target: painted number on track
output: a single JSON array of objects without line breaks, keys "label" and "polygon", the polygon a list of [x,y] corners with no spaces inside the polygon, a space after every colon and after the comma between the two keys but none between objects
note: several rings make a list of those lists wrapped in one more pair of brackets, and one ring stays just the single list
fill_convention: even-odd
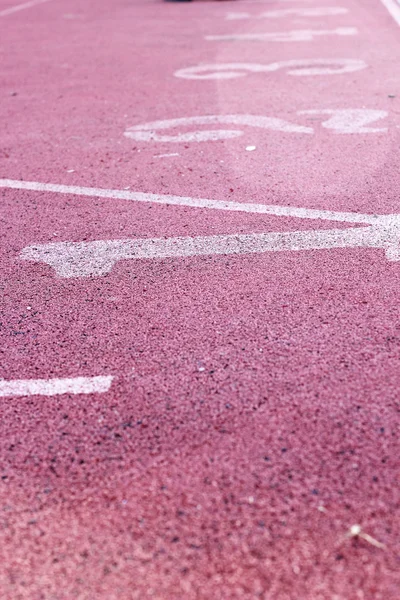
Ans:
[{"label": "painted number on track", "polygon": [[358,71],[366,68],[367,64],[362,60],[356,59],[294,59],[266,64],[250,63],[225,63],[205,64],[179,69],[174,74],[177,78],[190,79],[210,80],[221,79],[231,79],[245,76],[250,73],[266,73],[275,72],[281,70],[286,70],[287,75],[296,76],[335,75],[348,73]]},{"label": "painted number on track", "polygon": [[[178,128],[186,128],[196,125],[229,125],[254,127],[284,133],[313,134],[315,129],[307,125],[292,123],[279,118],[251,115],[209,115],[205,116],[186,117],[157,121],[136,125],[126,130],[124,135],[132,140],[146,142],[152,141],[161,142],[196,142],[213,141],[236,138],[242,136],[244,132],[242,129],[215,129],[199,130],[174,134],[158,133]],[[322,115],[322,127],[328,129],[337,134],[365,134],[387,132],[387,127],[374,127],[370,125],[389,116],[386,111],[371,109],[316,109],[312,110],[298,111],[297,115]]]}]

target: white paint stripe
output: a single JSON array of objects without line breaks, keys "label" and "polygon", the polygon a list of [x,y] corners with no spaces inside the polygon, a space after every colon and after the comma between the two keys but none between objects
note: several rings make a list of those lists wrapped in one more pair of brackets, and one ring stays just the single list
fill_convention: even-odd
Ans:
[{"label": "white paint stripe", "polygon": [[8,16],[8,15],[43,3],[51,1],[52,0],[33,0],[29,2],[28,2],[0,11],[0,17]]},{"label": "white paint stripe", "polygon": [[281,217],[291,217],[309,219],[356,223],[375,224],[384,220],[398,219],[399,215],[384,215],[364,214],[353,212],[340,212],[287,206],[269,205],[205,199],[168,195],[164,195],[117,190],[73,186],[45,183],[4,179],[0,179],[0,187],[12,189],[46,192],[92,197],[97,197],[138,202],[146,202],[167,205],[183,206],[239,212],[263,214],[268,214]]},{"label": "white paint stripe", "polygon": [[290,42],[313,41],[315,37],[331,35],[348,36],[353,36],[358,34],[358,29],[354,27],[342,27],[331,30],[294,30],[283,32],[230,34],[214,35],[208,35],[204,36],[204,39],[210,41],[261,41],[284,42]]},{"label": "white paint stripe", "polygon": [[243,254],[285,251],[315,250],[351,247],[378,248],[385,249],[387,260],[400,260],[400,226],[380,226],[342,229],[298,231],[209,236],[205,237],[187,237],[122,240],[101,240],[90,242],[64,242],[30,246],[23,249],[19,255],[21,259],[44,263],[54,268],[58,277],[71,278],[80,278],[101,276],[108,273],[119,260],[188,257],[206,255],[220,255]]},{"label": "white paint stripe", "polygon": [[159,158],[168,157],[174,157],[179,156],[179,153],[167,153],[165,154],[155,155],[153,156]]},{"label": "white paint stripe", "polygon": [[384,6],[386,7],[388,11],[400,27],[400,2],[396,2],[395,0],[381,0]]},{"label": "white paint stripe", "polygon": [[80,377],[60,379],[26,380],[12,380],[8,381],[0,379],[0,397],[28,396],[37,395],[49,396],[65,394],[82,394],[103,393],[108,391],[113,380],[113,376],[97,376],[95,377]]},{"label": "white paint stripe", "polygon": [[[247,3],[255,4],[253,3],[260,4],[266,4],[270,5],[275,3],[276,1],[280,2],[301,3],[313,3],[316,1],[314,0],[236,0],[236,3],[240,5],[243,4],[249,4]],[[322,1],[326,1],[326,0],[319,0]],[[327,1],[331,1],[332,0],[328,0]]]},{"label": "white paint stripe", "polygon": [[252,15],[248,13],[238,12],[229,12],[226,16],[226,20],[237,20],[253,18],[257,19],[270,18],[278,18],[287,16],[310,17],[317,17],[341,15],[348,13],[348,9],[344,7],[313,7],[307,8],[304,7],[300,8],[288,8],[266,11],[257,15]]}]

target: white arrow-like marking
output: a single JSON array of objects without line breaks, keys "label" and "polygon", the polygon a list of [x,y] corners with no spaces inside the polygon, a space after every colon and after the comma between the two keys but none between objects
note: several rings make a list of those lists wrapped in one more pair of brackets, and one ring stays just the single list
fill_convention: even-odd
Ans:
[{"label": "white arrow-like marking", "polygon": [[89,242],[63,242],[29,246],[23,249],[19,258],[47,264],[54,268],[58,277],[71,278],[81,278],[106,275],[118,261],[132,259],[152,259],[186,257],[205,255],[226,255],[259,253],[285,251],[318,250],[336,248],[384,248],[388,260],[400,260],[400,226],[384,226],[384,225],[343,229],[301,231],[191,237],[181,237],[126,240],[101,240]]},{"label": "white arrow-like marking", "polygon": [[205,209],[272,215],[278,217],[292,217],[305,219],[343,222],[365,226],[337,229],[229,235],[123,240],[98,240],[90,242],[65,242],[31,245],[23,249],[19,255],[20,259],[49,264],[60,277],[86,277],[104,275],[120,260],[135,259],[149,259],[173,257],[187,257],[199,255],[244,254],[283,251],[318,250],[334,248],[379,248],[385,250],[387,260],[400,261],[400,214],[383,215],[333,211],[287,206],[257,204],[126,191],[4,179],[0,179],[0,187],[19,190],[105,198],[112,200],[128,201]]}]

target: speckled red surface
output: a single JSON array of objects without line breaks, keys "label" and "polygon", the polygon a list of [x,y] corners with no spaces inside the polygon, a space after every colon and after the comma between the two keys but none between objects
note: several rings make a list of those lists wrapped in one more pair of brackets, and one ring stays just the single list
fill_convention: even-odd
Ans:
[{"label": "speckled red surface", "polygon": [[[7,600],[394,600],[400,599],[400,562],[399,479],[400,373],[399,262],[388,262],[380,249],[349,249],[256,255],[119,262],[107,276],[89,279],[57,279],[50,266],[17,260],[21,249],[32,243],[303,229],[330,226],[320,222],[45,193],[1,189],[1,378],[32,379],[112,374],[116,378],[106,394],[0,398],[0,599]],[[400,29],[379,1],[346,0],[347,16],[224,21],[226,11],[257,13],[284,3],[163,3],[134,0],[55,0],[0,19],[2,64],[0,177],[14,179],[229,200],[381,214],[399,212]],[[123,136],[125,128],[149,121],[207,114],[258,114],[292,120],[301,109],[366,107],[388,111],[385,134],[335,135],[304,115],[298,122],[316,127],[312,137],[248,128],[240,139],[186,144],[135,142]],[[174,78],[174,70],[206,62],[271,62],[301,58],[362,58],[369,67],[359,72],[328,77],[290,77],[283,71],[222,81],[195,81]],[[202,39],[206,34],[329,28],[357,26],[360,35],[298,43],[213,42]],[[345,537],[355,523],[385,548],[377,547],[361,537]]]}]

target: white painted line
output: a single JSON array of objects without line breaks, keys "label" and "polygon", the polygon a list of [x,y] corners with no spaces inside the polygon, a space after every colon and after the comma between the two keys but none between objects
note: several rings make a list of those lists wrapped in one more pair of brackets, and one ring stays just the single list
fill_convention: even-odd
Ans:
[{"label": "white painted line", "polygon": [[399,26],[400,26],[400,2],[396,2],[396,0],[381,0],[383,4]]},{"label": "white painted line", "polygon": [[179,156],[179,153],[167,153],[165,154],[155,155],[153,156],[159,158],[168,157],[174,157]]},{"label": "white painted line", "polygon": [[292,16],[305,17],[314,17],[331,16],[347,14],[348,13],[348,9],[344,7],[311,7],[309,8],[290,8],[266,11],[258,15],[250,15],[249,13],[237,12],[231,12],[227,13],[226,18],[228,20],[234,20],[249,19],[253,18],[257,19],[268,18],[276,18]]},{"label": "white painted line", "polygon": [[393,261],[400,260],[400,226],[397,220],[397,224],[350,228],[346,229],[318,230],[225,235],[197,237],[155,238],[150,239],[98,240],[90,242],[66,242],[34,245],[24,248],[19,255],[20,259],[47,264],[56,271],[57,276],[65,278],[85,278],[106,275],[118,261],[130,259],[152,259],[217,255],[246,254],[285,251],[317,250],[337,248],[378,248],[386,250],[386,259]]},{"label": "white painted line", "polygon": [[353,36],[358,34],[357,28],[353,27],[342,27],[331,30],[293,30],[284,32],[262,33],[225,34],[219,35],[208,35],[204,36],[204,39],[210,41],[261,41],[284,42],[291,42],[312,41],[316,37],[333,35],[344,36]]},{"label": "white painted line", "polygon": [[13,189],[65,194],[101,198],[105,198],[138,202],[145,202],[166,205],[182,206],[238,212],[268,214],[280,217],[288,217],[365,224],[375,224],[384,220],[397,220],[399,215],[385,215],[363,214],[352,212],[341,212],[286,206],[257,204],[176,196],[172,195],[164,195],[116,190],[82,187],[45,183],[4,179],[0,179],[0,187]]},{"label": "white painted line", "polygon": [[[236,4],[240,5],[245,4],[265,4],[270,5],[274,3],[274,1],[272,0],[236,0]],[[316,1],[314,0],[277,0],[275,1],[287,3],[285,2],[292,3],[313,3]],[[319,0],[322,1],[327,1],[325,0]],[[332,0],[327,0],[330,1]]]},{"label": "white painted line", "polygon": [[[240,4],[238,5],[245,4],[266,4],[270,5],[274,3],[274,0],[236,0],[236,4]],[[275,1],[287,3],[285,2],[292,3],[313,3],[316,1],[314,0],[277,0]],[[325,0],[319,0],[322,1],[327,1]]]},{"label": "white painted line", "polygon": [[65,394],[82,394],[103,393],[108,391],[113,380],[113,376],[97,376],[95,377],[80,377],[59,379],[27,380],[12,380],[8,381],[0,379],[0,397],[29,396],[35,395],[50,396]]},{"label": "white painted line", "polygon": [[0,17],[8,16],[10,14],[33,7],[33,6],[48,2],[52,0],[31,0],[31,1],[0,11]]}]

